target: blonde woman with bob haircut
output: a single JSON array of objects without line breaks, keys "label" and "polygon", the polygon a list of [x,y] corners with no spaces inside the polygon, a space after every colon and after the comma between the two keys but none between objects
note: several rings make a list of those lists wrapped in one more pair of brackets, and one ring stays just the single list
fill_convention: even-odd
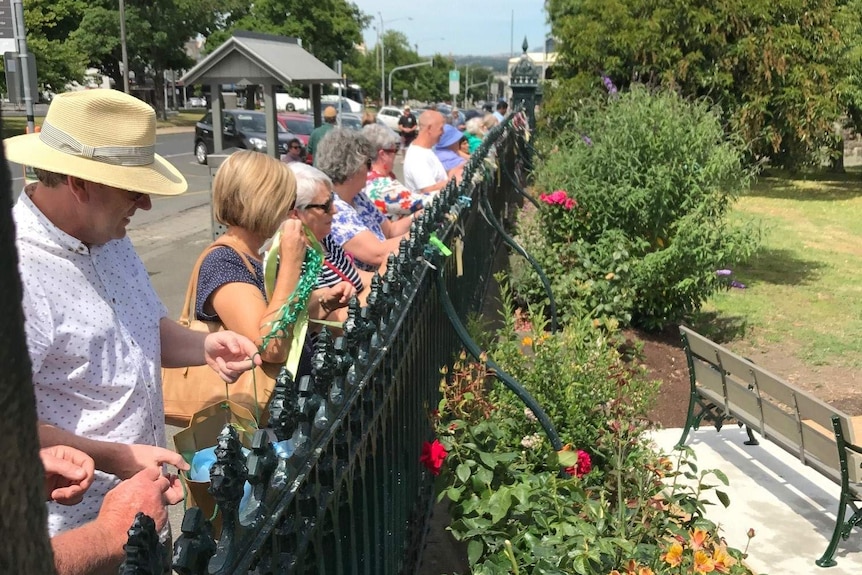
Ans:
[{"label": "blonde woman with bob haircut", "polygon": [[[221,165],[213,182],[213,207],[216,220],[228,227],[220,242],[227,244],[210,251],[201,265],[197,286],[195,314],[199,320],[220,321],[226,328],[245,335],[260,346],[277,314],[293,293],[298,283],[307,245],[302,222],[288,218],[296,203],[296,180],[288,165],[262,153],[242,150],[233,154]],[[346,305],[353,292],[348,285],[316,290],[309,299],[309,317],[321,319],[331,310]],[[271,300],[266,299],[260,250],[265,241],[281,229],[278,270]],[[275,338],[260,352],[263,362],[283,363],[289,351],[290,340]],[[310,349],[305,349],[297,377],[310,372]]]}]

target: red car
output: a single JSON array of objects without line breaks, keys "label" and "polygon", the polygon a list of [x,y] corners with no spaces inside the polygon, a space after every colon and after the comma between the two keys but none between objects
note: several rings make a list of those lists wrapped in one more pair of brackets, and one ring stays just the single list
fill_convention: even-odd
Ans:
[{"label": "red car", "polygon": [[277,114],[277,120],[281,126],[296,136],[301,142],[306,151],[306,163],[312,165],[312,155],[307,153],[307,148],[310,135],[314,128],[313,120],[311,116],[305,114],[293,112],[281,112]]}]

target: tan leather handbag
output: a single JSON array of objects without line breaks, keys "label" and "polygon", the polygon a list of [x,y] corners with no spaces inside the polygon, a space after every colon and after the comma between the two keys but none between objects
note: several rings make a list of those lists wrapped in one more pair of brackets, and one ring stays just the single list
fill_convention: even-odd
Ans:
[{"label": "tan leather handbag", "polygon": [[[208,365],[180,368],[162,368],[162,383],[165,420],[167,424],[183,427],[188,426],[193,415],[207,407],[227,399],[248,409],[257,419],[260,425],[264,424],[268,414],[266,408],[275,387],[275,379],[281,368],[281,364],[265,363],[244,373],[233,384],[226,384]],[[208,254],[218,247],[227,246],[237,252],[250,272],[255,275],[254,268],[245,255],[228,243],[229,238],[221,237],[205,249],[194,266],[187,289],[184,306],[178,323],[195,331],[211,333],[225,329],[221,322],[211,322],[194,319],[198,279],[201,265]]]}]

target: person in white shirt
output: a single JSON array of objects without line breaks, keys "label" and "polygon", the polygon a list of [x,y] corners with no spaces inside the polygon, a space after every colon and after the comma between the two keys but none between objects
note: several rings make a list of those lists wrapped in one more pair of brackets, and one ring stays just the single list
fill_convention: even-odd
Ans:
[{"label": "person in white shirt", "polygon": [[504,120],[508,112],[508,103],[504,100],[500,99],[496,105],[496,109],[492,115],[497,119],[498,123],[502,123]]},{"label": "person in white shirt", "polygon": [[406,185],[412,191],[422,193],[439,192],[453,176],[460,183],[463,165],[447,172],[434,152],[434,147],[439,141],[444,131],[445,119],[442,113],[428,109],[419,116],[419,132],[412,145],[407,150],[405,154],[403,171]]},{"label": "person in white shirt", "polygon": [[208,364],[226,381],[231,381],[260,360],[253,342],[230,331],[206,334],[189,330],[170,320],[149,280],[148,274],[126,234],[126,228],[137,209],[151,209],[150,195],[175,195],[185,192],[188,184],[176,168],[155,153],[155,115],[152,107],[133,97],[114,90],[94,90],[59,94],[51,104],[40,132],[4,140],[7,159],[34,167],[39,180],[25,188],[13,210],[25,317],[25,329],[32,368],[42,446],[66,445],[88,454],[95,461],[95,479],[79,504],[70,507],[49,503],[49,530],[52,536],[96,520],[104,497],[112,487],[146,469],[168,464],[187,470],[181,455],[166,449],[160,368]]}]

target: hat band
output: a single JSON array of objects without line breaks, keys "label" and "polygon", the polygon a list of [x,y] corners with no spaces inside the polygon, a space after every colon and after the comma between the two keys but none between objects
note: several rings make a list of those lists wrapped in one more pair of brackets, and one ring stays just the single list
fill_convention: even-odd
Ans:
[{"label": "hat band", "polygon": [[108,164],[122,166],[142,166],[151,165],[154,161],[154,145],[144,146],[109,146],[95,147],[83,144],[72,136],[47,122],[43,122],[40,134],[40,140],[48,146],[60,152]]}]

